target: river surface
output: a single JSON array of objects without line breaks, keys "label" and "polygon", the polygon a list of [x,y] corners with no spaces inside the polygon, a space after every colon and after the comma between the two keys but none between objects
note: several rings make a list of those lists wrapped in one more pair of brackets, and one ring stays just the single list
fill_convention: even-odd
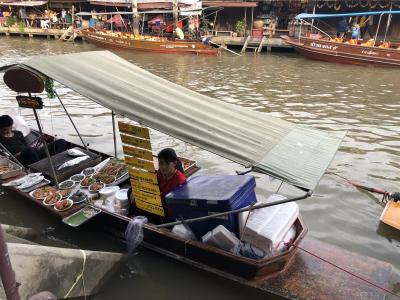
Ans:
[{"label": "river surface", "polygon": [[[300,123],[326,130],[348,132],[338,152],[311,199],[299,202],[302,214],[308,227],[310,236],[360,254],[373,257],[391,263],[396,274],[400,268],[400,231],[379,223],[379,218],[383,208],[379,203],[381,197],[357,189],[333,173],[369,186],[400,192],[400,87],[399,82],[400,70],[341,65],[307,60],[294,53],[248,54],[238,57],[226,53],[217,57],[186,56],[125,52],[114,52],[133,63],[168,80],[209,96],[296,123]],[[266,299],[267,295],[216,277],[141,248],[94,299],[226,299]],[[78,230],[67,228],[43,210],[3,190],[0,199],[0,222],[32,227],[41,231],[51,240],[60,241],[85,249],[125,251],[122,244],[88,226]],[[66,88],[56,85],[57,90],[77,124],[86,142],[96,149],[113,154],[112,133],[110,112]],[[42,39],[25,39],[0,37],[0,65],[15,63],[35,56],[97,50],[95,46],[80,42],[74,44]],[[167,146],[173,146],[180,155],[197,160],[204,173],[218,173],[231,174],[236,170],[243,170],[240,166],[152,130],[153,147],[155,151]],[[58,102],[45,99],[46,109],[39,112],[45,131],[78,142],[78,138]],[[17,111],[15,95],[0,81],[0,104],[1,114]],[[279,186],[279,182],[259,179],[266,184],[257,187],[260,193],[272,192]],[[35,126],[33,115],[27,110],[20,110],[30,125]],[[390,288],[400,294],[398,279],[395,275]],[[293,189],[284,185],[279,192],[290,193]]]}]

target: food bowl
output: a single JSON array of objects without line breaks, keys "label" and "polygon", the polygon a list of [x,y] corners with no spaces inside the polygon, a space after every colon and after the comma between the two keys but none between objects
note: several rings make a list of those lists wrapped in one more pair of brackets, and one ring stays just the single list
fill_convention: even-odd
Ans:
[{"label": "food bowl", "polygon": [[73,204],[73,201],[69,199],[63,199],[65,200],[61,200],[57,201],[54,205],[54,208],[55,210],[60,212],[65,211],[71,208]]},{"label": "food bowl", "polygon": [[78,191],[76,192],[68,198],[68,199],[72,200],[74,204],[79,204],[84,202],[88,200],[88,197],[84,192]]},{"label": "food bowl", "polygon": [[94,174],[96,172],[94,168],[88,168],[84,169],[81,173],[86,176],[90,176]]},{"label": "food bowl", "polygon": [[51,186],[43,186],[45,187],[40,187],[29,193],[30,196],[38,200],[42,200],[46,198],[48,195],[53,194],[58,190],[55,187]]},{"label": "food bowl", "polygon": [[71,194],[73,189],[71,188],[67,188],[69,189],[61,189],[56,192],[60,193],[62,195],[62,199],[68,198]]},{"label": "food bowl", "polygon": [[111,185],[116,181],[116,177],[112,175],[105,175],[100,178],[100,182],[104,183],[106,186],[110,186]]},{"label": "food bowl", "polygon": [[44,199],[43,204],[47,206],[51,206],[55,204],[58,201],[62,199],[62,195],[59,193],[51,193]]},{"label": "food bowl", "polygon": [[80,183],[81,187],[86,188],[90,186],[92,184],[96,182],[96,180],[95,179],[88,176],[86,177],[80,181]]},{"label": "food bowl", "polygon": [[72,175],[70,178],[70,180],[74,181],[74,182],[78,183],[87,176],[83,175],[85,174],[74,174],[76,175]]},{"label": "food bowl", "polygon": [[106,186],[105,185],[105,184],[101,182],[96,182],[92,184],[89,187],[89,191],[92,192],[97,192]]},{"label": "food bowl", "polygon": [[65,189],[69,189],[73,187],[76,184],[75,181],[71,180],[66,180],[60,183],[59,184],[59,189],[61,190]]}]

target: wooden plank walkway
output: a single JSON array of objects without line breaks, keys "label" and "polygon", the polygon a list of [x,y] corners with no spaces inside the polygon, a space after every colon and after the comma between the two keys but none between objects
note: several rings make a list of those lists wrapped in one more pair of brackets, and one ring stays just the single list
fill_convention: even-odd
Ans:
[{"label": "wooden plank walkway", "polygon": [[274,48],[282,48],[291,49],[292,47],[284,43],[284,42],[280,37],[266,38],[262,40],[262,38],[252,38],[248,39],[248,37],[238,37],[220,36],[216,36],[211,38],[212,42],[217,44],[229,47],[240,47],[246,49],[250,49],[258,51],[260,49],[265,49],[269,52]]},{"label": "wooden plank walkway", "polygon": [[46,37],[49,39],[53,38],[58,40],[68,29],[52,29],[30,28],[26,28],[22,31],[18,28],[0,27],[0,35],[13,36],[30,37],[28,38],[39,37]]}]

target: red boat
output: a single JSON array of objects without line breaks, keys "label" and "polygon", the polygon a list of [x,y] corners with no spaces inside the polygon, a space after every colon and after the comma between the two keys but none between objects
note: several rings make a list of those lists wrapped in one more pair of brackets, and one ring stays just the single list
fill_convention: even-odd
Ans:
[{"label": "red boat", "polygon": [[114,32],[103,30],[96,30],[92,28],[80,30],[81,36],[86,40],[100,47],[114,48],[130,50],[150,51],[154,52],[169,53],[191,54],[202,55],[216,55],[220,52],[218,48],[214,48],[199,41],[181,40],[173,40],[164,37],[140,35],[135,35],[124,32]]},{"label": "red boat", "polygon": [[[385,40],[379,42],[372,40],[367,42],[357,39],[342,39],[327,37],[323,37],[319,34],[310,34],[309,32],[304,36],[295,37],[281,36],[285,42],[293,47],[296,51],[305,56],[313,59],[331,62],[388,67],[400,67],[400,49],[398,43],[391,43]],[[381,20],[383,15],[400,13],[400,11],[382,11],[380,12],[373,12],[342,14],[301,14],[295,17],[309,25],[311,25],[303,19],[312,18],[323,18],[363,16],[366,15],[379,15]],[[379,25],[375,34],[378,36],[379,30]]]},{"label": "red boat", "polygon": [[400,67],[400,50],[395,48],[383,48],[367,46],[363,46],[359,44],[347,44],[344,42],[337,42],[322,38],[313,38],[309,37],[293,38],[286,36],[282,36],[282,38],[285,42],[293,47],[296,51],[305,56],[313,59],[331,62],[378,66],[391,67]]}]

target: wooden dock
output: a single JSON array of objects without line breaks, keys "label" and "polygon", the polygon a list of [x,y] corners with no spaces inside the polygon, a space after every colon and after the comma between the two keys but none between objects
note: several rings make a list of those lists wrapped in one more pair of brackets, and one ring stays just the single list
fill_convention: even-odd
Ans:
[{"label": "wooden dock", "polygon": [[30,28],[26,27],[21,32],[20,28],[8,27],[0,27],[0,35],[13,36],[30,37],[28,38],[41,37],[45,37],[49,39],[53,38],[57,40],[66,32],[70,29],[54,29]]},{"label": "wooden dock", "polygon": [[265,37],[262,41],[262,38],[235,37],[225,36],[215,36],[210,39],[214,43],[231,48],[231,47],[244,49],[248,51],[250,50],[256,52],[256,53],[262,50],[265,51],[270,52],[274,49],[292,49],[292,47],[286,44],[280,37],[275,37],[269,38]]}]

